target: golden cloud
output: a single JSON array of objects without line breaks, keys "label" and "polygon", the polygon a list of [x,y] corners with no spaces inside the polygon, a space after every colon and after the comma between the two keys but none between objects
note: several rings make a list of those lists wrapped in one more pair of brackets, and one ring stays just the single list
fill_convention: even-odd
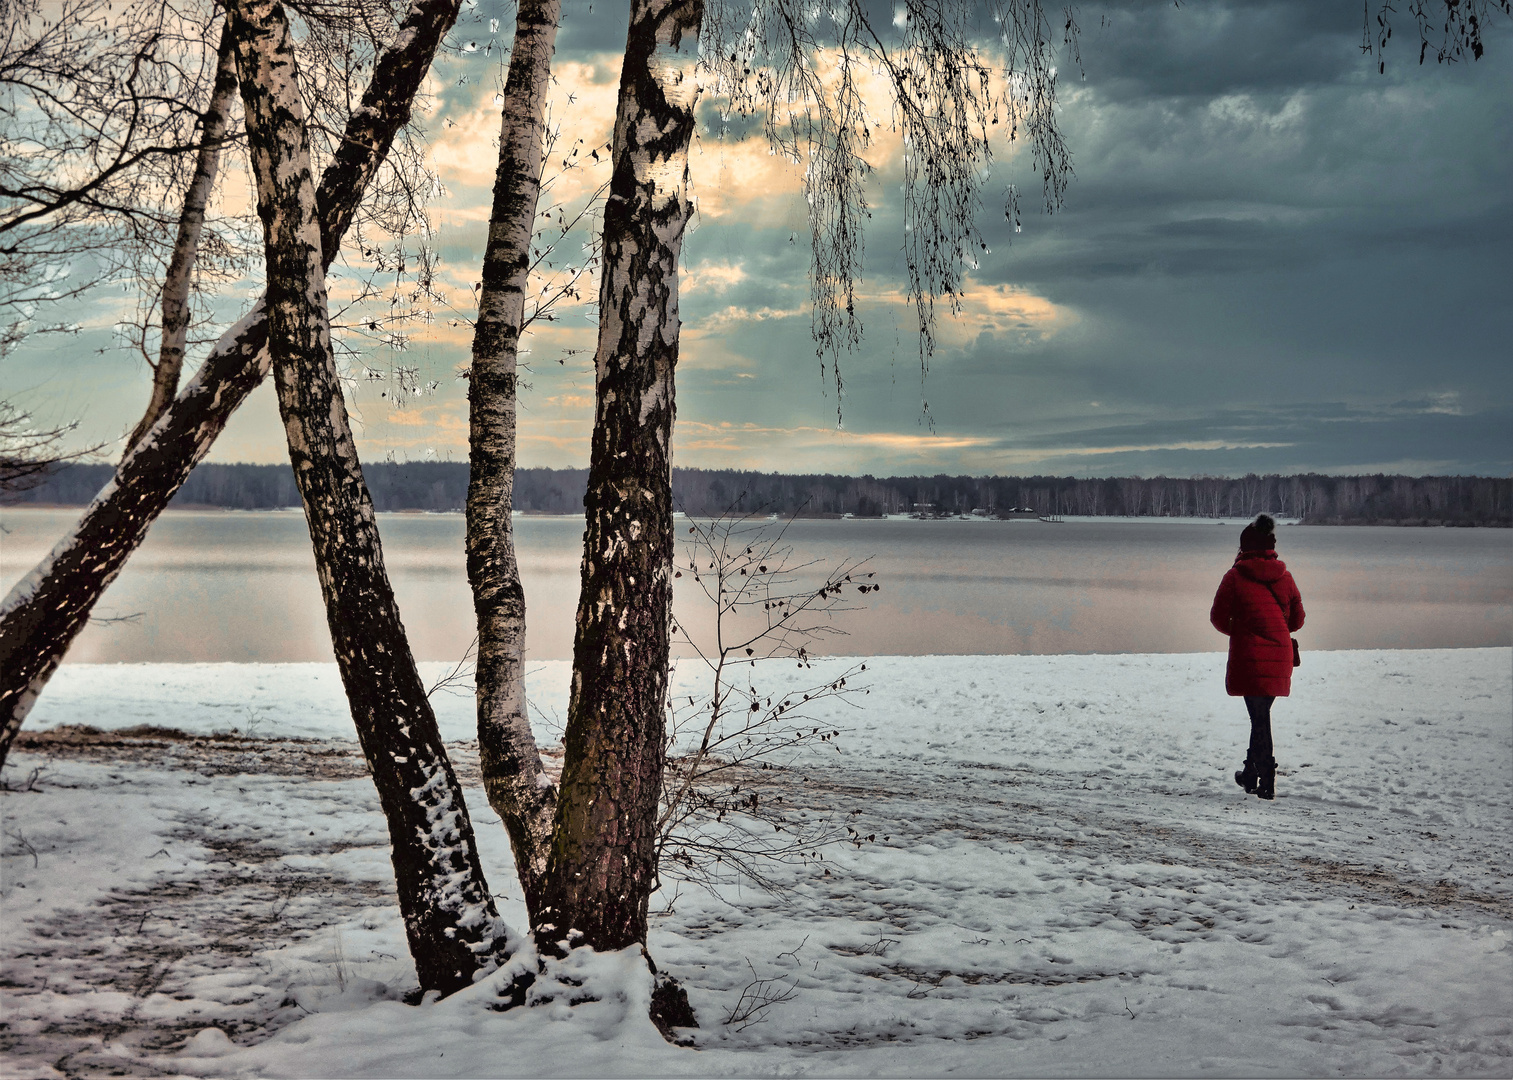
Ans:
[{"label": "golden cloud", "polygon": [[681,331],[682,337],[708,337],[730,333],[748,324],[784,320],[809,316],[808,306],[797,306],[790,308],[774,308],[767,306],[752,308],[736,305],[730,305],[702,318],[695,324],[686,324]]},{"label": "golden cloud", "polygon": [[594,395],[583,393],[570,393],[552,396],[545,399],[545,403],[562,409],[591,410],[595,403]]},{"label": "golden cloud", "polygon": [[680,274],[679,283],[680,295],[699,291],[724,292],[746,280],[748,276],[743,265],[738,262],[713,262],[707,260]]},{"label": "golden cloud", "polygon": [[765,218],[785,221],[792,229],[807,228],[802,191],[803,167],[774,153],[764,136],[729,141],[707,137],[694,141],[688,162],[699,218],[718,219],[733,213],[747,218],[759,209]]},{"label": "golden cloud", "polygon": [[775,440],[783,440],[796,450],[803,447],[840,442],[855,447],[878,447],[911,453],[992,446],[997,440],[986,436],[948,436],[932,434],[900,432],[856,432],[840,429],[804,425],[787,427],[725,422],[713,424],[680,419],[677,426],[677,444],[680,449],[732,449],[749,450],[756,440],[769,445]]},{"label": "golden cloud", "polygon": [[[608,155],[602,147],[609,142],[618,92],[619,56],[609,53],[589,62],[555,62],[546,113],[547,127],[556,134],[544,177],[544,199],[576,206],[608,178]],[[491,191],[497,167],[502,97],[499,89],[491,83],[476,86],[471,107],[465,110],[452,109],[432,122],[431,159],[448,188],[470,188]],[[458,220],[487,221],[488,201],[475,201],[462,208],[451,202],[448,213],[459,214]],[[562,171],[561,162],[584,166]]]},{"label": "golden cloud", "polygon": [[941,319],[937,328],[937,338],[947,344],[964,344],[982,333],[1006,335],[1028,335],[1038,339],[1049,337],[1063,330],[1075,320],[1070,309],[1059,307],[1048,299],[1013,285],[981,285],[970,280],[961,294],[961,312],[955,316]]}]

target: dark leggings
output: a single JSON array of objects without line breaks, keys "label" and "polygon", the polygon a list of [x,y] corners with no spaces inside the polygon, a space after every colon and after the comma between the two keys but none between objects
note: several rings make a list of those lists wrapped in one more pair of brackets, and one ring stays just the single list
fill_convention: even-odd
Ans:
[{"label": "dark leggings", "polygon": [[1270,711],[1275,698],[1271,696],[1245,696],[1244,700],[1251,722],[1251,732],[1248,757],[1250,761],[1259,762],[1272,758],[1274,754],[1271,726]]}]

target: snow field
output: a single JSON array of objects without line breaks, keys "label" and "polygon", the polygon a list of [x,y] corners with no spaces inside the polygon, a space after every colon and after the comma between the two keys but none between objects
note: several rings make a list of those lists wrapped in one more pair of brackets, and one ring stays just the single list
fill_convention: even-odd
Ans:
[{"label": "snow field", "polygon": [[[809,812],[844,815],[873,840],[784,871],[780,897],[731,882],[720,893],[671,882],[653,901],[652,955],[685,983],[702,1022],[695,1050],[667,1046],[645,1019],[649,982],[636,955],[572,957],[598,1002],[490,1012],[497,979],[419,1009],[395,1000],[413,981],[393,896],[382,817],[354,753],[335,671],[318,665],[65,667],[27,726],[144,724],[327,739],[287,758],[255,749],[215,766],[54,758],[31,791],[4,794],[4,1033],[24,1076],[126,1066],[140,1074],[259,1076],[691,1075],[1506,1075],[1513,1067],[1513,651],[1308,653],[1275,717],[1280,773],[1275,804],[1246,797],[1232,782],[1248,729],[1242,704],[1222,693],[1223,655],[869,658],[860,708],[826,702],[812,714],[844,735],[769,776]],[[504,834],[477,786],[475,754],[455,746],[486,868],[508,922],[525,923]],[[567,663],[533,666],[529,689],[545,723],[565,713]],[[766,663],[749,672],[773,696],[846,669],[823,661],[813,672]],[[447,739],[469,737],[471,699],[435,696]],[[19,788],[44,755],[15,752],[5,778]],[[699,681],[685,661],[677,692],[699,696]]]}]

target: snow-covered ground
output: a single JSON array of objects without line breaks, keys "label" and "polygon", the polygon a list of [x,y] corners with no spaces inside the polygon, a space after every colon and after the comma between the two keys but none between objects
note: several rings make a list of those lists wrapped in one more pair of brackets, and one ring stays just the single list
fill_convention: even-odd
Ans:
[{"label": "snow-covered ground", "polygon": [[[199,733],[240,731],[218,741],[159,738],[17,750],[4,773],[2,1071],[4,1075],[386,1076],[703,1075],[1510,1075],[1513,1067],[1513,651],[1506,649],[1309,653],[1275,719],[1280,772],[1274,804],[1247,797],[1228,778],[1243,756],[1244,708],[1222,692],[1223,654],[879,658],[867,661],[871,694],[828,718],[844,737],[778,774],[790,798],[813,811],[847,815],[876,840],[783,872],[784,895],[731,886],[721,898],[689,885],[655,898],[651,953],[686,985],[702,1024],[692,1049],[665,1044],[646,1019],[648,980],[637,956],[576,957],[599,1002],[493,1012],[493,983],[417,1008],[397,999],[414,982],[393,897],[382,818],[356,752],[334,670],[318,665],[65,666],[39,703],[27,731],[83,722],[111,730],[150,722]],[[524,922],[505,837],[477,784],[468,697],[435,696],[465,782],[488,873],[507,919]],[[565,711],[566,663],[533,669],[530,691],[546,722]],[[816,674],[765,664],[752,677],[775,694]],[[773,1002],[743,1023],[726,1021],[759,989]]]}]

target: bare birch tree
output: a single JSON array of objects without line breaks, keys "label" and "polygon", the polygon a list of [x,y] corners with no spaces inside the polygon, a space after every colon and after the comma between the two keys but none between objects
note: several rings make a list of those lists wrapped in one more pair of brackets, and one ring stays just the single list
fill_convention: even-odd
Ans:
[{"label": "bare birch tree", "polygon": [[363,479],[333,356],[311,159],[289,25],[277,0],[242,0],[228,4],[228,19],[235,43],[257,201],[266,239],[268,349],[295,477],[304,503],[335,653],[355,724],[389,828],[399,901],[421,988],[446,994],[465,987],[503,960],[508,939],[482,874],[469,815],[405,635],[384,563],[371,497]]},{"label": "bare birch tree", "polygon": [[173,248],[159,297],[161,334],[157,359],[149,362],[153,377],[149,400],[142,417],[126,439],[127,452],[166,410],[178,391],[190,323],[190,300],[194,267],[203,235],[206,215],[220,166],[222,151],[229,130],[231,109],[237,93],[236,62],[229,31],[223,26],[219,45],[216,74],[210,100],[201,120],[199,144],[195,167],[184,195]]},{"label": "bare birch tree", "polygon": [[[205,456],[231,415],[268,372],[266,306],[262,302],[222,335],[196,374],[145,436],[127,453],[112,479],[85,511],[81,520],[0,603],[0,763],[4,760],[14,736],[100,597],[194,467]],[[374,62],[372,79],[355,107],[323,175],[316,195],[323,265],[330,264],[394,138],[409,120],[411,105],[444,34],[454,23],[460,0],[413,0],[391,41]]]},{"label": "bare birch tree", "polygon": [[[550,956],[569,944],[587,943],[602,948],[645,947],[646,902],[655,876],[658,798],[666,753],[660,730],[644,739],[611,729],[578,743],[588,754],[569,752],[580,807],[599,808],[599,818],[560,813],[529,726],[524,689],[525,610],[510,521],[516,450],[517,363],[520,338],[527,323],[527,290],[536,256],[531,246],[543,171],[545,103],[560,0],[521,0],[505,91],[499,158],[481,286],[470,378],[470,483],[467,502],[467,556],[478,624],[477,697],[481,770],[488,795],[509,833],[538,948]],[[678,242],[688,211],[681,158],[673,171],[675,202],[663,223],[672,229],[671,243],[639,265],[629,250],[634,241],[607,225],[601,243],[631,257],[601,263],[601,283],[630,267],[642,281],[674,274]],[[628,668],[619,687],[636,694],[631,717],[650,703],[658,719],[665,689],[670,583],[664,567],[659,604],[637,629],[661,634],[662,678],[649,686],[640,681],[646,672]],[[640,52],[626,57],[626,70],[649,77],[657,40],[679,42],[683,36],[664,5],[638,5],[631,18],[646,39]],[[655,980],[650,1019],[670,1039],[674,1028],[697,1024],[682,987],[645,956]],[[577,929],[587,909],[604,910],[616,894],[631,901],[629,926],[590,938]],[[671,144],[686,156],[695,93],[690,69],[669,84],[682,99]],[[603,772],[583,760],[597,752],[614,756],[629,747],[641,755],[631,772]],[[636,882],[628,890],[602,873],[617,864],[616,853],[636,858]],[[627,179],[618,166],[610,183],[609,207],[626,198]],[[611,829],[606,844],[585,851],[581,830]],[[569,929],[559,934],[552,921],[553,912],[571,910]],[[666,198],[667,187],[652,182],[640,195]],[[623,124],[626,96],[622,89],[616,144]],[[663,400],[669,400],[671,369],[666,365]],[[623,843],[627,822],[640,842]],[[670,493],[663,484],[664,512],[670,515]],[[592,524],[584,542],[590,551],[595,540]],[[630,184],[643,184],[650,178],[632,174]],[[632,471],[645,464],[640,455],[628,465]],[[663,474],[667,467],[665,438],[661,445]],[[539,297],[535,316],[551,301]],[[652,386],[647,402],[653,405],[659,390]]]},{"label": "bare birch tree", "polygon": [[546,776],[528,719],[524,687],[525,599],[515,554],[511,513],[516,456],[517,364],[531,264],[531,244],[538,206],[545,143],[544,118],[561,0],[520,0],[503,104],[499,159],[484,258],[469,381],[470,429],[469,485],[466,504],[467,566],[478,626],[476,681],[480,766],[489,800],[509,832],[528,911],[536,913],[555,811],[556,791]]},{"label": "bare birch tree", "polygon": [[584,944],[606,951],[646,942],[648,897],[654,884],[658,810],[665,759],[665,717],[673,547],[670,477],[674,374],[678,341],[677,261],[690,210],[686,165],[697,94],[697,38],[704,12],[703,0],[633,0],[614,125],[611,187],[604,213],[595,415],[586,506],[587,517],[563,772],[542,905],[535,929],[539,946]]}]

